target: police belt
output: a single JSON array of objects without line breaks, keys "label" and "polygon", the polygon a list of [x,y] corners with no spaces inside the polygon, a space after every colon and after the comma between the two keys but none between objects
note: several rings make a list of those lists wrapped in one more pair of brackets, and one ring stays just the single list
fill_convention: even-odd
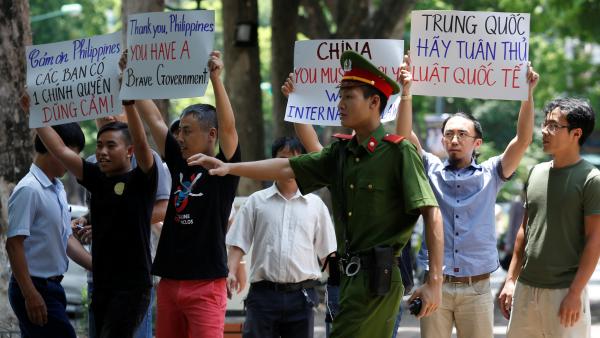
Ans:
[{"label": "police belt", "polygon": [[[353,276],[362,270],[368,270],[373,263],[373,255],[370,253],[358,253],[360,254],[349,255],[349,257],[341,257],[338,262],[339,268],[341,273],[349,277]],[[394,264],[398,264],[401,259],[399,256],[395,258]]]},{"label": "police belt", "polygon": [[297,291],[303,289],[307,289],[312,288],[321,284],[319,280],[306,280],[301,282],[295,283],[277,283],[269,281],[265,280],[251,283],[251,287],[256,288],[273,290],[279,292],[290,292]]}]

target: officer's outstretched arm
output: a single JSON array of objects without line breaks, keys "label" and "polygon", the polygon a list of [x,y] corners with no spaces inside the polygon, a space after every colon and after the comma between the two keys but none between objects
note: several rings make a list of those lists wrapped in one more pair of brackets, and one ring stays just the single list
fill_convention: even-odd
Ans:
[{"label": "officer's outstretched arm", "polygon": [[442,271],[444,243],[443,225],[441,213],[438,207],[429,206],[420,208],[425,224],[426,240],[429,251],[429,269],[427,281],[413,293],[409,300],[409,302],[416,298],[421,298],[423,304],[417,318],[421,318],[429,315],[435,311],[441,303],[442,293]]},{"label": "officer's outstretched arm", "polygon": [[199,153],[189,157],[187,161],[189,166],[198,165],[208,169],[210,175],[215,175],[219,176],[232,175],[245,177],[257,180],[284,180],[296,177],[287,158],[275,158],[258,161],[233,163],[224,163],[216,158]]}]

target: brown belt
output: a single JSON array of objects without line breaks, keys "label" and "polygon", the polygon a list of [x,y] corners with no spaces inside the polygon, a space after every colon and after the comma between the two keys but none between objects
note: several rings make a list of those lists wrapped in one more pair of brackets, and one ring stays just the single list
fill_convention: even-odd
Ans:
[{"label": "brown belt", "polygon": [[470,284],[490,278],[490,273],[487,273],[479,275],[471,276],[460,277],[443,274],[443,281],[446,283],[453,283],[460,284],[458,283]]}]

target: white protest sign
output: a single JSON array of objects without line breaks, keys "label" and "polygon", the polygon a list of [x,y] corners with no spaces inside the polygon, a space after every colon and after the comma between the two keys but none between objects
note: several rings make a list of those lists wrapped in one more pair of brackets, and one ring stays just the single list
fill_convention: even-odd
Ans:
[{"label": "white protest sign", "polygon": [[111,34],[55,43],[30,46],[26,46],[27,78],[27,91],[30,97],[30,110],[29,127],[33,128],[98,118],[106,116],[120,114],[122,107],[119,98],[119,72],[118,61],[122,52],[120,32]]},{"label": "white protest sign", "polygon": [[127,38],[128,60],[127,67],[123,74],[123,85],[121,91],[121,99],[152,99],[185,98],[204,96],[210,77],[210,72],[207,65],[210,54],[213,50],[215,25],[214,20],[214,11],[201,11],[190,11],[136,14],[128,16]]},{"label": "white protest sign", "polygon": [[[318,40],[296,41],[294,53],[294,73],[295,89],[288,99],[285,115],[285,121],[317,125],[340,126],[338,104],[339,100],[338,87],[344,73],[339,60],[343,52],[347,50],[353,50],[371,62],[392,79],[398,81],[403,60],[403,40],[352,39],[348,40]],[[394,120],[399,102],[399,94],[390,96],[382,117],[382,122]]]},{"label": "white protest sign", "polygon": [[411,90],[413,94],[422,95],[489,99],[526,100],[528,91],[526,76],[529,51],[530,15],[521,13],[475,12],[459,11],[413,11],[411,15],[411,53],[413,80]]}]

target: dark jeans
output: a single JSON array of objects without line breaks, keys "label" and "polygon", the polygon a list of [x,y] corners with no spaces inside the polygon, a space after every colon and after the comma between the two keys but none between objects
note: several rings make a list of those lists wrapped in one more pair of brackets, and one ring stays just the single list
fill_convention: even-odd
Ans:
[{"label": "dark jeans", "polygon": [[318,297],[314,288],[289,292],[281,292],[262,287],[258,287],[251,285],[245,304],[247,310],[246,319],[243,329],[243,338],[312,338],[314,331],[314,317],[313,308],[318,302]]},{"label": "dark jeans", "polygon": [[326,312],[325,321],[326,333],[326,337],[329,337],[333,320],[333,319],[339,310],[339,285],[331,285],[327,284],[326,287],[327,294],[326,295],[327,299],[326,300]]},{"label": "dark jeans", "polygon": [[114,337],[131,338],[145,315],[150,301],[150,287],[142,287],[138,288],[126,289],[120,290],[104,289],[94,288],[92,296],[92,306],[94,313],[96,332],[96,337],[103,338]]},{"label": "dark jeans", "polygon": [[13,277],[10,279],[8,292],[10,304],[19,321],[19,325],[22,338],[39,338],[55,337],[76,338],[75,332],[66,313],[66,298],[64,290],[59,282],[33,277],[31,278],[36,289],[44,299],[46,305],[48,322],[43,326],[39,326],[32,323],[28,317],[25,305],[25,301],[17,282]]},{"label": "dark jeans", "polygon": [[[155,288],[153,287],[151,288],[150,301],[146,313],[142,321],[137,329],[134,334],[134,338],[150,338],[154,337],[152,328],[153,324],[153,305],[155,292]],[[95,319],[93,310],[91,306],[88,309],[88,338],[96,338],[96,334]],[[88,281],[88,297],[92,298],[93,292],[93,283]]]}]

